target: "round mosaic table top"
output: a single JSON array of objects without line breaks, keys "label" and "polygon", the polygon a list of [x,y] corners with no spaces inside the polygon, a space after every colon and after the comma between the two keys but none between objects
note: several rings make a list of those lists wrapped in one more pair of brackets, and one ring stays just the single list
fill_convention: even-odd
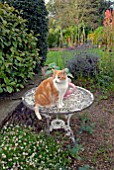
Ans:
[{"label": "round mosaic table top", "polygon": [[[59,109],[58,107],[57,109],[57,104],[54,106],[50,108],[40,107],[40,113],[43,114],[72,114],[72,113],[81,111],[86,108],[90,106],[93,102],[94,101],[94,97],[92,93],[89,91],[81,87],[77,86],[76,85],[76,89],[74,93],[70,95],[67,99],[64,99],[64,107]],[[33,89],[28,90],[24,95],[22,98],[22,100],[24,104],[25,105],[29,108],[33,110],[34,110],[34,95],[36,88],[31,88]]]}]

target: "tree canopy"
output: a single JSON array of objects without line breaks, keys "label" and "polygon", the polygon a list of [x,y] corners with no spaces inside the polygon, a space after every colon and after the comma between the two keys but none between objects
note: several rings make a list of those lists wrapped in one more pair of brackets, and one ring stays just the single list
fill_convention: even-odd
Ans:
[{"label": "tree canopy", "polygon": [[52,17],[57,20],[59,24],[60,24],[62,28],[67,27],[73,25],[79,25],[79,23],[83,22],[85,26],[88,26],[93,30],[98,27],[98,26],[102,24],[103,20],[102,17],[104,14],[105,9],[107,9],[109,5],[109,3],[108,2],[104,2],[104,0],[68,0],[50,0],[47,4],[47,8],[50,13],[50,17]]}]

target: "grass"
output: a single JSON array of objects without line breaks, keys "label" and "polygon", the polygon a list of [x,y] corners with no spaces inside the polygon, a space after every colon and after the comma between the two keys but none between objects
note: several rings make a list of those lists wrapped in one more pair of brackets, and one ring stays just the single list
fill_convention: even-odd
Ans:
[{"label": "grass", "polygon": [[[74,56],[82,51],[85,51],[83,48],[82,50],[78,49],[80,50],[64,51],[49,51],[47,55],[47,59],[45,63],[45,64],[49,65],[48,64],[55,62],[57,66],[58,65],[60,68],[64,68],[66,63],[67,62],[73,58]],[[86,50],[87,51],[93,53],[95,53],[99,55],[100,55],[101,62],[100,60],[101,67],[102,66],[104,65],[107,66],[108,70],[111,66],[111,69],[114,68],[114,54],[112,53],[107,52],[109,51],[102,51],[102,49],[95,48],[91,48]]]},{"label": "grass", "polygon": [[[55,65],[58,65],[61,69],[64,68],[66,63],[70,60],[77,54],[78,54],[82,51],[84,51],[84,49],[80,50],[79,48],[79,50],[65,51],[49,51],[47,55],[47,59],[45,63],[47,65],[54,62],[57,64]],[[103,51],[96,48],[93,48],[86,50],[92,53],[95,53],[100,54],[100,55],[103,59],[103,54],[105,53],[101,52]]]},{"label": "grass", "polygon": [[72,58],[76,53],[80,53],[80,50],[76,51],[49,51],[47,55],[47,59],[45,63],[47,65],[54,62],[55,64],[56,62],[56,65],[60,67],[62,70],[65,66],[66,62],[70,60],[71,58],[72,60]]}]

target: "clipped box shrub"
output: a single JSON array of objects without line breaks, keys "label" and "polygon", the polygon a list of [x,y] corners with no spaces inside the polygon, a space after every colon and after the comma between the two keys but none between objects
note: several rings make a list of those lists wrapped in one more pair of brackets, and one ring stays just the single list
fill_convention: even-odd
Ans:
[{"label": "clipped box shrub", "polygon": [[99,56],[96,55],[96,54],[84,51],[82,52],[78,53],[80,54],[75,55],[75,57],[67,62],[67,68],[68,66],[70,73],[75,77],[73,78],[78,78],[80,76],[86,77],[90,76],[94,77],[92,76],[95,76],[96,72],[100,71],[99,70]]},{"label": "clipped box shrub", "polygon": [[[38,39],[37,44],[37,48],[39,48],[39,56],[40,56],[42,60],[41,64],[42,63],[46,60],[47,50],[47,41],[48,23],[48,12],[47,12],[44,0],[6,0],[7,3],[11,6],[12,6],[19,11],[24,11],[21,14],[21,16],[29,21],[26,25],[28,30],[33,30],[33,31],[35,35]],[[37,68],[36,69],[37,71]]]},{"label": "clipped box shrub", "polygon": [[9,5],[8,4],[2,5],[4,4],[0,3],[0,93],[4,92],[8,92],[10,93],[23,87],[23,81],[24,83],[27,79],[32,77],[34,73],[34,69],[37,63],[41,64],[40,63],[40,59],[38,53],[38,49],[36,48],[37,44],[37,40],[38,39],[33,36],[33,32],[27,33],[26,23],[27,21],[23,19],[23,18],[19,16],[19,12],[14,9],[13,7],[9,7]]}]

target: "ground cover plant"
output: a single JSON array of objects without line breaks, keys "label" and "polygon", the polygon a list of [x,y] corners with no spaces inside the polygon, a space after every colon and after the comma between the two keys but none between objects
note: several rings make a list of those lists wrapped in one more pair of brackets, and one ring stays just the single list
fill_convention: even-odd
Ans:
[{"label": "ground cover plant", "polygon": [[18,125],[14,127],[12,124],[9,126],[4,126],[0,134],[0,169],[24,169],[28,170],[32,169],[36,170],[36,169],[40,170],[61,169],[67,167],[65,168],[70,169],[68,168],[70,164],[70,159],[68,159],[69,155],[68,156],[68,151],[63,150],[61,145],[56,142],[53,138],[45,135],[44,133],[36,134],[29,128],[22,128],[22,127]]}]

